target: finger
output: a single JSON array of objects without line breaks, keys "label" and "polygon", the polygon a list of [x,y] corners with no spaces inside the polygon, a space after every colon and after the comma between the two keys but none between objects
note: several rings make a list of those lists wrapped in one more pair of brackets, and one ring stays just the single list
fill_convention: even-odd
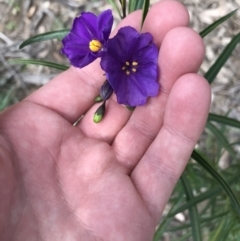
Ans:
[{"label": "finger", "polygon": [[[143,32],[151,32],[154,38],[154,41],[158,44],[158,48],[167,32],[176,27],[181,26],[188,26],[188,14],[185,8],[178,2],[170,0],[172,1],[163,1],[156,4],[151,8],[147,16],[143,26]],[[92,107],[88,113],[84,117],[81,121],[79,127],[89,136],[97,138],[111,143],[119,131],[125,125],[131,114],[131,112],[124,107],[117,104],[115,100],[113,99],[108,101],[107,112],[104,118],[101,122],[97,124],[93,123],[92,119],[97,107],[96,105]],[[173,19],[172,14],[169,15],[169,11],[171,14],[172,12],[177,13]],[[161,48],[160,55],[161,55],[162,50]]]},{"label": "finger", "polygon": [[118,134],[113,144],[116,156],[120,163],[125,166],[131,171],[142,157],[148,147],[154,139],[162,126],[165,109],[169,94],[174,83],[181,75],[188,73],[193,73],[197,71],[201,64],[204,57],[204,46],[202,40],[198,34],[189,28],[183,27],[175,28],[169,32],[164,39],[160,51],[159,63],[160,69],[160,79],[161,89],[159,95],[155,98],[150,99],[145,106],[136,109],[126,125]]},{"label": "finger", "polygon": [[210,86],[204,78],[196,74],[188,74],[179,78],[174,85],[169,97],[169,101],[167,103],[163,126],[158,135],[134,170],[133,171],[131,176],[134,183],[149,209],[152,215],[158,220],[176,183],[184,169],[195,145],[205,125],[210,105]]},{"label": "finger", "polygon": [[[41,88],[25,99],[25,100],[33,102],[51,109],[55,111],[72,123],[88,110],[94,103],[94,99],[99,93],[100,86],[102,85],[105,80],[104,73],[101,69],[99,63],[98,59],[91,64],[81,69],[76,68],[72,67],[66,71],[56,77],[47,84]],[[142,12],[138,11],[128,16],[120,23],[115,31],[113,31],[112,36],[116,33],[119,28],[126,25],[130,25],[137,29],[140,29],[141,17],[141,13]]]}]

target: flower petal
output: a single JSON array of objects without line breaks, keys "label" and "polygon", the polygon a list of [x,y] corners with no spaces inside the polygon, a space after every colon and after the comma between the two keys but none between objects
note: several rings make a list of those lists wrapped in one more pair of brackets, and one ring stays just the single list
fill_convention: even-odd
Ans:
[{"label": "flower petal", "polygon": [[82,38],[85,37],[90,40],[95,39],[97,39],[98,35],[97,22],[97,16],[94,14],[90,12],[83,12],[79,17],[75,18],[71,32]]},{"label": "flower petal", "polygon": [[62,49],[62,53],[66,55],[70,61],[73,66],[80,68],[85,66],[95,60],[98,57],[90,53],[88,44],[83,40],[79,38],[75,35],[71,33],[63,39],[63,42],[64,46]]},{"label": "flower petal", "polygon": [[135,48],[136,44],[139,38],[139,33],[133,28],[129,26],[128,26],[120,29],[117,34],[117,38],[116,36],[108,41],[106,48],[110,50],[107,52],[112,52],[110,53],[116,57],[114,58],[118,58],[118,60],[122,62],[130,61],[129,57],[131,56]]},{"label": "flower petal", "polygon": [[146,63],[151,62],[157,62],[158,54],[158,50],[156,46],[152,41],[153,39],[150,33],[143,33],[139,38],[139,40],[136,45],[135,50],[132,55],[133,60],[138,58],[138,62]]},{"label": "flower petal", "polygon": [[98,16],[98,29],[101,36],[98,37],[101,39],[107,41],[111,32],[112,27],[113,23],[113,18],[112,11],[110,10],[106,10]]},{"label": "flower petal", "polygon": [[112,88],[117,90],[115,92],[117,97],[117,101],[119,104],[123,104],[132,107],[142,105],[146,103],[147,96],[146,95],[145,90],[135,84],[137,80],[132,78],[133,76],[132,77],[128,76],[123,72],[121,76],[117,75],[118,74],[107,75],[108,79],[111,79],[120,78],[121,81],[116,81],[112,83]]},{"label": "flower petal", "polygon": [[134,75],[137,81],[134,83],[140,88],[145,90],[146,97],[147,96],[155,96],[158,94],[160,85],[159,84],[157,81],[157,77],[158,77],[156,66],[148,66],[147,71],[143,69],[140,69],[139,72]]},{"label": "flower petal", "polygon": [[[159,91],[159,84],[156,79],[156,75],[157,71],[152,68],[152,71],[148,71],[143,70],[137,74],[132,74],[128,75],[124,72],[112,72],[107,74],[108,81],[114,90],[116,94],[118,103],[130,106],[138,106],[146,104],[146,101],[149,96],[156,96]],[[147,69],[151,70],[151,68]]]}]

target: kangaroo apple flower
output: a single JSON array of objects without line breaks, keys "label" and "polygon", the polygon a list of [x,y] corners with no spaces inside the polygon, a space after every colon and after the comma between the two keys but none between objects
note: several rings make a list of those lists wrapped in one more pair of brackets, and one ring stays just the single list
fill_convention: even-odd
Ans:
[{"label": "kangaroo apple flower", "polygon": [[117,97],[118,103],[133,107],[145,104],[148,97],[157,95],[159,91],[160,86],[158,82],[158,47],[153,43],[153,39],[151,33],[139,33],[131,26],[121,28],[115,36],[106,43],[106,50],[101,58],[101,67],[106,73],[107,78]]},{"label": "kangaroo apple flower", "polygon": [[62,40],[63,46],[62,53],[65,54],[70,61],[72,65],[76,67],[81,68],[87,65],[92,62],[97,58],[102,56],[102,54],[105,50],[105,46],[110,34],[113,22],[113,18],[111,10],[106,10],[98,16],[90,12],[83,12],[79,17],[75,18],[72,28],[68,35]]}]

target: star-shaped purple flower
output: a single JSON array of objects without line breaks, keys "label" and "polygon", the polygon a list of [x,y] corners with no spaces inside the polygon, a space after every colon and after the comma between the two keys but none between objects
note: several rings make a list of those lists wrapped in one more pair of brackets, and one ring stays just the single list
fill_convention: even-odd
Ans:
[{"label": "star-shaped purple flower", "polygon": [[98,16],[90,12],[83,12],[79,17],[75,18],[72,28],[70,32],[63,40],[63,45],[62,53],[65,54],[70,61],[72,65],[76,67],[81,68],[87,65],[95,60],[96,58],[101,57],[105,49],[105,45],[109,37],[111,30],[113,22],[113,18],[111,10],[106,10]]},{"label": "star-shaped purple flower", "polygon": [[106,73],[109,83],[116,94],[118,103],[134,107],[135,106],[144,105],[148,97],[157,95],[159,91],[160,86],[158,82],[158,49],[153,42],[152,34],[148,33],[139,33],[131,26],[121,28],[115,36],[107,42],[106,47],[107,51],[103,55],[101,59],[101,67]]}]

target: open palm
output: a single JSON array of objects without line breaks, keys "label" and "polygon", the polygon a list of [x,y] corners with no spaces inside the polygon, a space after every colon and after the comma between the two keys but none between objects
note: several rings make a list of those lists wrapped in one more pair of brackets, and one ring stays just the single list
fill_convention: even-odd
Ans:
[{"label": "open palm", "polygon": [[[105,78],[97,61],[81,70],[70,68],[20,103],[0,114],[0,194],[1,198],[0,211],[0,240],[32,240],[110,240],[144,241],[151,240],[157,223],[176,182],[181,174],[204,127],[210,103],[210,90],[206,81],[200,76],[196,74],[204,56],[204,49],[202,41],[198,34],[188,28],[188,14],[184,7],[178,2],[167,0],[154,5],[149,12],[142,30],[152,33],[156,45],[161,46],[159,57],[161,91],[157,97],[149,99],[147,105],[135,109],[133,113],[119,104],[112,98],[107,103],[107,114],[101,123],[95,124],[92,120],[96,107],[92,102]],[[122,21],[118,27],[130,25],[138,29],[141,18],[141,12],[135,12]],[[77,126],[71,125],[83,114],[85,115]]]}]

